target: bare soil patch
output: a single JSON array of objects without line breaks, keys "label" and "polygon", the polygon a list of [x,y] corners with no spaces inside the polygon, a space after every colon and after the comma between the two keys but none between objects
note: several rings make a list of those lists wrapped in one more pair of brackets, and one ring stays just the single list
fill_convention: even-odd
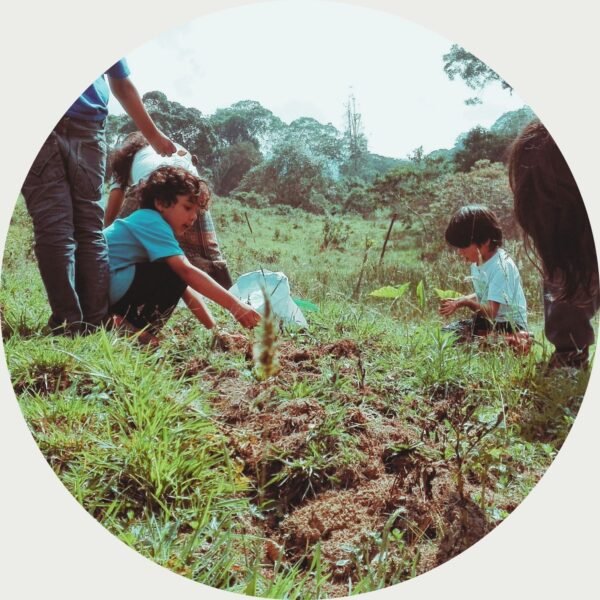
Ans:
[{"label": "bare soil patch", "polygon": [[[311,391],[321,379],[324,364],[339,361],[346,366],[359,360],[362,352],[354,341],[344,339],[330,344],[298,346],[288,340],[279,344],[278,357],[282,368],[278,376],[261,383],[240,375],[238,370],[215,373],[202,359],[185,367],[187,374],[201,373],[214,393],[213,406],[215,417],[253,486],[253,500],[266,517],[253,524],[267,539],[264,561],[273,562],[278,556],[292,564],[300,560],[308,567],[317,547],[329,576],[327,592],[330,597],[348,594],[347,580],[356,582],[361,575],[357,561],[377,561],[385,535],[387,544],[385,572],[405,574],[403,578],[426,571],[462,552],[492,529],[480,507],[467,498],[479,481],[472,478],[463,482],[463,496],[458,495],[453,461],[440,460],[439,438],[434,433],[444,419],[454,419],[461,414],[465,393],[460,387],[431,389],[420,418],[399,419],[386,416],[385,402],[364,402],[358,382],[353,400],[334,406],[332,397],[319,393],[288,397],[281,393],[301,381]],[[250,361],[253,349],[246,341],[238,340],[222,350],[241,353]]]}]

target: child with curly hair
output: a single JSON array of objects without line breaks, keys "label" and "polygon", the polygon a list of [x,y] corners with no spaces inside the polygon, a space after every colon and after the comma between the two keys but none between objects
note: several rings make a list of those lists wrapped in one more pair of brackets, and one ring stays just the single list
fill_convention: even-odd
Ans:
[{"label": "child with curly hair", "polygon": [[110,271],[110,313],[114,323],[134,331],[144,330],[145,337],[139,339],[156,345],[156,336],[182,297],[194,315],[208,328],[215,327],[215,321],[203,301],[202,296],[209,298],[230,312],[246,328],[254,327],[260,320],[259,314],[232,295],[187,259],[176,238],[194,225],[199,211],[208,208],[209,192],[205,183],[185,169],[176,167],[161,167],[153,172],[139,190],[140,208],[124,219],[117,219],[104,231],[108,246]]},{"label": "child with curly hair", "polygon": [[[125,218],[139,207],[139,195],[136,188],[157,168],[163,166],[181,167],[198,176],[197,165],[199,159],[179,144],[176,144],[176,150],[171,156],[165,157],[155,151],[141,132],[133,132],[127,136],[123,144],[114,150],[109,158],[112,176],[104,219],[105,227],[109,226],[117,217]],[[191,263],[207,273],[222,286],[228,289],[233,285],[226,261],[221,251],[210,210],[198,210],[198,217],[193,227],[187,229],[178,240],[186,256]]]}]

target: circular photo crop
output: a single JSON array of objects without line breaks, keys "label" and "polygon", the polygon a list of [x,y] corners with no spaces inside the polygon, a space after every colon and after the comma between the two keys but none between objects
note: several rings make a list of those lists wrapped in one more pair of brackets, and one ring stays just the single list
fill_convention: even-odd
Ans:
[{"label": "circular photo crop", "polygon": [[35,157],[16,203],[3,256],[0,304],[4,347],[15,395],[35,440],[56,475],[87,512],[132,549],[176,573],[217,589],[270,598],[331,598],[370,592],[414,578],[459,555],[508,518],[548,469],[569,432],[586,390],[595,346],[599,270],[590,223],[577,184],[551,133],[505,79],[465,48],[409,22],[373,10],[329,2],[287,2],[250,5],[205,16],[157,38],[110,66],[68,107]]}]

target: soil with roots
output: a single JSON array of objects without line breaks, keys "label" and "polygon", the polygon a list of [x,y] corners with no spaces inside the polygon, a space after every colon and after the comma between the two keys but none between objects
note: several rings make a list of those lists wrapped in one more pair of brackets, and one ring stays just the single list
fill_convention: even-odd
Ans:
[{"label": "soil with roots", "polygon": [[[279,374],[262,382],[241,375],[239,368],[217,373],[204,360],[194,360],[183,367],[187,376],[199,375],[211,391],[213,415],[227,439],[234,458],[242,464],[244,475],[248,478],[253,501],[263,516],[251,525],[264,539],[264,563],[302,564],[308,570],[316,551],[328,576],[323,592],[330,597],[348,595],[348,586],[365,575],[365,565],[383,577],[379,582],[386,586],[386,574],[394,573],[403,580],[431,569],[464,551],[493,528],[482,507],[471,500],[473,491],[481,489],[483,482],[471,473],[462,479],[452,458],[445,458],[438,431],[444,422],[460,414],[465,390],[449,387],[434,388],[411,417],[394,415],[385,399],[366,387],[361,380],[361,352],[354,341],[343,339],[333,343],[298,346],[288,340],[278,347]],[[339,392],[344,401],[343,417],[334,432],[323,431],[330,416],[327,398],[310,395],[324,376],[323,365],[338,364],[338,373],[357,372],[353,393]],[[251,363],[253,347],[240,335],[221,344],[222,351],[241,353]],[[320,448],[323,459],[313,471],[306,457],[311,446]],[[280,391],[292,388],[299,381],[306,385],[306,394],[281,398]],[[350,439],[354,454],[341,460],[345,450],[343,439]],[[352,438],[339,438],[340,431]]]}]

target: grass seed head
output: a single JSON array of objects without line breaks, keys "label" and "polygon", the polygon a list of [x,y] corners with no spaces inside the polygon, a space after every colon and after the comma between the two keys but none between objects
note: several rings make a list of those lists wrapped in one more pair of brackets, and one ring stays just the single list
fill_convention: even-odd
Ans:
[{"label": "grass seed head", "polygon": [[278,359],[276,324],[269,297],[265,289],[263,289],[263,295],[265,300],[264,313],[258,335],[258,339],[253,348],[253,354],[255,365],[255,373],[258,379],[263,380],[267,379],[277,374],[281,368]]}]

